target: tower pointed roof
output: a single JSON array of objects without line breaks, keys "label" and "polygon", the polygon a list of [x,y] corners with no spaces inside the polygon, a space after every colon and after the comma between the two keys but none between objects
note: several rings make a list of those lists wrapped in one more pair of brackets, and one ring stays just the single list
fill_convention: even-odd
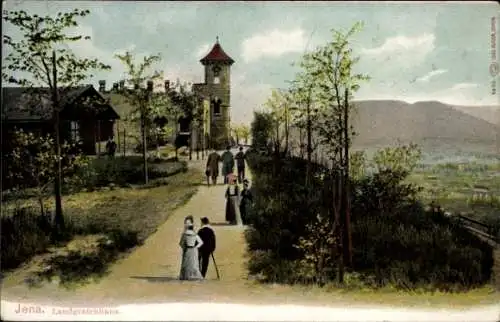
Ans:
[{"label": "tower pointed roof", "polygon": [[205,65],[212,62],[216,62],[225,63],[230,65],[234,63],[234,61],[230,56],[226,54],[219,43],[219,39],[217,36],[216,41],[216,42],[209,53],[203,58],[199,61],[204,65]]}]

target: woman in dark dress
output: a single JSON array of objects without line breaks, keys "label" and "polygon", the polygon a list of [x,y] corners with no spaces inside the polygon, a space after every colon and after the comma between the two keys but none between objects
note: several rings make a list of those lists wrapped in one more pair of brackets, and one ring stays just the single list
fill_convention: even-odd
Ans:
[{"label": "woman in dark dress", "polygon": [[242,224],[241,219],[241,215],[239,210],[239,204],[240,190],[237,184],[236,177],[233,175],[228,176],[228,180],[230,184],[226,190],[225,196],[226,200],[226,213],[225,217],[226,221],[232,224]]},{"label": "woman in dark dress", "polygon": [[253,196],[249,188],[249,181],[246,179],[244,179],[243,184],[243,189],[241,192],[240,211],[242,218],[243,223],[246,224],[248,223],[249,215],[250,211],[250,207],[253,202]]}]

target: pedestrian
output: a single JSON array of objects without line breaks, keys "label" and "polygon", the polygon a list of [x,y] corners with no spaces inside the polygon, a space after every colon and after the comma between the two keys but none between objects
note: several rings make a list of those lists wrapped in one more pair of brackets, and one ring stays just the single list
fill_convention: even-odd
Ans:
[{"label": "pedestrian", "polygon": [[239,207],[243,223],[246,224],[248,223],[249,219],[250,212],[250,208],[253,202],[253,196],[251,191],[249,188],[249,181],[246,179],[244,179],[243,184],[243,188],[241,192],[240,205]]},{"label": "pedestrian", "polygon": [[237,225],[243,225],[240,212],[239,203],[240,192],[239,187],[237,184],[237,178],[232,174],[228,176],[228,182],[230,183],[227,188],[225,193],[226,201],[226,217],[225,215],[226,222]]},{"label": "pedestrian", "polygon": [[110,135],[106,144],[106,151],[109,158],[114,158],[117,146],[117,145],[115,142],[113,137],[111,136]]},{"label": "pedestrian", "polygon": [[233,173],[234,167],[234,157],[230,150],[230,146],[227,146],[226,150],[222,155],[221,157],[222,161],[222,174],[224,177],[224,184],[228,184],[228,175]]},{"label": "pedestrian", "polygon": [[199,280],[203,279],[200,271],[198,253],[199,248],[203,245],[203,241],[201,239],[194,230],[194,226],[192,220],[187,217],[184,223],[185,227],[180,239],[179,244],[182,250],[182,255],[180,275],[180,280]]},{"label": "pedestrian", "polygon": [[244,147],[240,146],[239,151],[236,155],[235,157],[237,166],[238,179],[238,183],[240,183],[241,184],[245,178],[245,162],[246,156],[244,152],[243,153],[243,148]]},{"label": "pedestrian", "polygon": [[216,248],[216,237],[214,231],[210,225],[209,220],[206,216],[201,219],[201,227],[198,231],[198,235],[203,242],[202,246],[199,249],[199,259],[201,275],[205,278],[207,271],[210,257]]},{"label": "pedestrian", "polygon": [[212,151],[208,156],[207,160],[206,169],[207,185],[210,185],[210,177],[212,180],[212,184],[216,185],[219,172],[219,163],[221,160],[221,158],[218,153],[214,150],[212,150]]}]

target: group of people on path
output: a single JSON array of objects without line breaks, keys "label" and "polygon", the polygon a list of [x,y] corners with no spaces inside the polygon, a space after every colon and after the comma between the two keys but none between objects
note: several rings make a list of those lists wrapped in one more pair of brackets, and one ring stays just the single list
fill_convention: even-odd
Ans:
[{"label": "group of people on path", "polygon": [[[253,200],[252,194],[249,188],[249,181],[245,176],[245,164],[246,156],[241,146],[238,152],[234,157],[228,146],[224,152],[220,156],[214,149],[208,156],[205,172],[208,186],[217,184],[217,180],[219,173],[219,163],[222,163],[222,175],[224,179],[224,184],[228,184],[225,194],[226,202],[226,207],[225,218],[226,222],[237,225],[242,225],[247,222],[248,209]],[[234,174],[234,168],[236,162],[237,178]],[[237,184],[243,184],[242,190]]]},{"label": "group of people on path", "polygon": [[211,186],[210,179],[212,179],[212,184],[216,186],[219,173],[219,163],[223,162],[222,163],[222,175],[224,179],[224,184],[230,183],[228,176],[233,174],[234,170],[235,162],[236,161],[238,183],[242,184],[245,178],[245,162],[246,156],[243,151],[243,147],[239,147],[239,152],[234,156],[230,149],[229,145],[224,152],[220,155],[214,150],[208,155],[205,175],[206,173],[207,185]]},{"label": "group of people on path", "polygon": [[[226,202],[225,217],[225,221],[231,224],[241,226],[246,223],[248,218],[249,208],[253,202],[253,197],[249,187],[249,180],[245,178],[245,162],[246,156],[243,151],[243,147],[239,147],[239,151],[234,157],[228,146],[224,151],[220,156],[214,149],[208,156],[205,173],[208,186],[216,185],[219,174],[219,164],[222,163],[222,174],[224,178],[224,184],[228,184],[225,194]],[[184,221],[184,231],[181,237],[179,244],[182,250],[182,260],[180,276],[180,280],[199,280],[205,278],[211,256],[213,260],[216,271],[217,269],[213,253],[216,247],[216,239],[214,231],[210,226],[208,218],[205,217],[201,219],[202,226],[196,233],[194,227],[194,221],[192,216],[187,216]],[[234,175],[234,168],[236,162],[237,176]],[[241,190],[237,183],[244,184]]]}]

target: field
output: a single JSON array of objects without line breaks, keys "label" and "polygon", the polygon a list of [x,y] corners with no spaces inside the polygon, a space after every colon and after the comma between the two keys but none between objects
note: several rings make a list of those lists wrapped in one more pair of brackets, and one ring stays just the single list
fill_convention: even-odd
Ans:
[{"label": "field", "polygon": [[422,195],[423,200],[427,202],[435,201],[447,211],[455,213],[459,212],[467,213],[467,215],[481,221],[493,217],[500,217],[500,163],[483,164],[471,162],[472,163],[449,163],[429,165],[422,166],[413,173],[409,180],[424,188]]}]

